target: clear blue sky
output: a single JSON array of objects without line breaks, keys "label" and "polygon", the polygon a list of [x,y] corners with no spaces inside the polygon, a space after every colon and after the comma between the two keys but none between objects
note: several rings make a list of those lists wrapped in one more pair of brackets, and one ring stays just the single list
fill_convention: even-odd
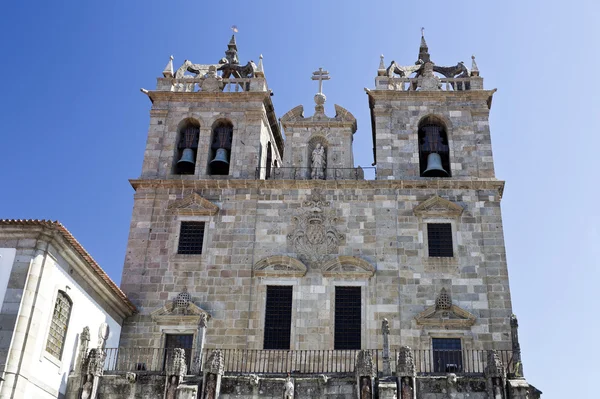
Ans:
[{"label": "clear blue sky", "polygon": [[239,26],[238,45],[241,62],[264,55],[265,70],[278,117],[300,103],[311,112],[316,85],[309,77],[320,65],[330,72],[332,79],[324,84],[329,115],[335,102],[345,107],[359,119],[354,148],[356,164],[372,164],[370,121],[364,87],[373,87],[380,54],[407,66],[416,60],[421,25],[425,27],[432,60],[441,65],[453,65],[475,54],[487,88],[497,88],[490,117],[497,178],[508,181],[502,204],[514,310],[519,317],[526,377],[545,392],[544,398],[592,398],[600,352],[596,343],[599,323],[592,310],[598,300],[600,238],[597,213],[600,134],[600,82],[593,69],[599,64],[600,4],[596,1],[506,1],[444,2],[272,1],[239,2],[163,1],[16,1],[4,3],[0,17],[2,68],[0,159],[0,218],[55,218],[64,223],[116,282],[120,281],[134,193],[127,179],[139,177],[148,126],[150,102],[138,88],[152,88],[172,53],[177,68],[186,58],[196,63],[213,63],[224,55],[232,24]]}]

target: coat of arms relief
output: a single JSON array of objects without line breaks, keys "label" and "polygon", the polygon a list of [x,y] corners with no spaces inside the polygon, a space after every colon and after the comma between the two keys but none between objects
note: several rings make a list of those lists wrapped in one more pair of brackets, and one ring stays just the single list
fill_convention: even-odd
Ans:
[{"label": "coat of arms relief", "polygon": [[335,210],[330,209],[331,203],[325,199],[321,193],[318,192],[313,194],[305,201],[299,211],[292,219],[294,226],[294,230],[287,236],[288,240],[301,260],[312,267],[319,268],[325,262],[338,253],[338,248],[341,242],[345,240],[345,235],[339,233],[335,226],[337,219],[335,215]]}]

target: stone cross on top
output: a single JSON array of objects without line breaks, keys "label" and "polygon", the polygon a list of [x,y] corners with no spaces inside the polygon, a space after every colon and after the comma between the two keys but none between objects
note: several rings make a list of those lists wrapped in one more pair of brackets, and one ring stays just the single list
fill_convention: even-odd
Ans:
[{"label": "stone cross on top", "polygon": [[323,71],[323,67],[318,69],[320,70],[313,72],[312,80],[318,80],[319,82],[319,92],[317,93],[322,93],[322,86],[323,80],[330,80],[329,72],[324,70]]}]

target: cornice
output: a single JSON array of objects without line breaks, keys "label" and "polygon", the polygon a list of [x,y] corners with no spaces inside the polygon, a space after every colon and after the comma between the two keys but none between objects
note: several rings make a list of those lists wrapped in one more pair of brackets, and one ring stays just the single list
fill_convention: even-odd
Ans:
[{"label": "cornice", "polygon": [[462,101],[469,99],[477,99],[488,102],[489,106],[491,107],[492,98],[497,89],[490,90],[481,90],[449,91],[440,90],[438,91],[410,91],[388,90],[366,90],[367,95],[374,100],[409,100],[413,101],[417,99],[420,100],[428,100],[438,102],[453,101],[451,100]]},{"label": "cornice", "polygon": [[202,101],[200,100],[223,102],[245,102],[250,99],[254,99],[258,101],[263,101],[271,96],[270,92],[256,91],[232,92],[205,92],[201,91],[191,92],[155,91],[148,91],[147,95],[151,100],[153,102],[160,101],[181,102]]},{"label": "cornice", "polygon": [[213,179],[198,180],[176,179],[131,179],[130,183],[135,190],[149,188],[169,188],[198,190],[205,189],[413,189],[438,190],[451,189],[474,190],[496,190],[501,198],[506,182],[496,179],[475,179],[469,180],[447,179],[399,180],[266,180],[244,179]]}]

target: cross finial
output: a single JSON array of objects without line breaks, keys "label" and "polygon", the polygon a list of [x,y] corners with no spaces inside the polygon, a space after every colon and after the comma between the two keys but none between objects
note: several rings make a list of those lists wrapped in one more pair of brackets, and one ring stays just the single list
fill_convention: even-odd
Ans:
[{"label": "cross finial", "polygon": [[421,27],[421,34],[423,38],[424,36],[424,32],[425,28],[423,27]]},{"label": "cross finial", "polygon": [[319,82],[319,92],[317,93],[322,93],[322,84],[323,80],[329,80],[330,78],[328,71],[324,70],[323,71],[323,67],[318,69],[320,70],[313,72],[312,80],[318,80]]}]

